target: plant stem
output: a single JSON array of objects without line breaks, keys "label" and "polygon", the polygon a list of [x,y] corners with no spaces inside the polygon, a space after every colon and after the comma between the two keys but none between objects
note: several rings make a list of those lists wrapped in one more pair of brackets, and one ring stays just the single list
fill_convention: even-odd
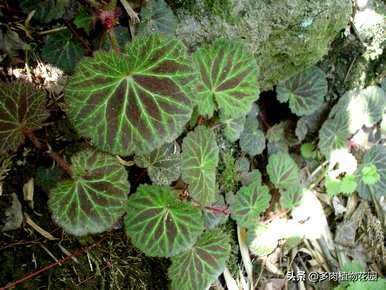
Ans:
[{"label": "plant stem", "polygon": [[225,215],[229,215],[230,213],[229,209],[227,208],[214,207],[206,206],[205,209],[206,209],[213,212],[214,213],[218,214],[220,213]]},{"label": "plant stem", "polygon": [[114,30],[113,28],[109,30],[108,29],[108,33],[110,40],[112,48],[119,54],[120,54],[120,50],[116,35]]},{"label": "plant stem", "polygon": [[65,26],[60,26],[62,27],[58,27],[48,30],[37,32],[38,35],[42,35],[49,34],[54,32],[58,32],[59,31],[69,29]]},{"label": "plant stem", "polygon": [[72,177],[73,173],[69,164],[55,152],[51,150],[49,144],[43,145],[34,134],[32,130],[28,129],[24,129],[26,130],[23,130],[23,134],[29,139],[31,140],[31,141],[37,149],[44,151],[55,161],[56,161],[59,166],[69,175]]}]

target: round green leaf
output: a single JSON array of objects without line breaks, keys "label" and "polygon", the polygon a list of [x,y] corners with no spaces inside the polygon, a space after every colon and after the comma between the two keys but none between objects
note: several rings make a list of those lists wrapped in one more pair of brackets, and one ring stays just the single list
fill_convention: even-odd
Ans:
[{"label": "round green leaf", "polygon": [[75,39],[70,31],[66,30],[49,35],[46,39],[42,51],[42,55],[43,59],[52,65],[57,67],[61,69],[66,72],[71,72],[75,67],[75,66],[84,55],[85,54],[85,50],[79,42]]},{"label": "round green leaf", "polygon": [[172,264],[168,270],[169,277],[172,281],[172,289],[185,290],[203,290],[209,287],[225,269],[226,263],[229,258],[231,249],[229,236],[218,229],[206,231],[192,248],[172,258]]},{"label": "round green leaf", "polygon": [[178,200],[176,195],[170,187],[160,186],[141,185],[135,193],[129,197],[127,212],[125,219],[125,227],[127,235],[131,238],[131,242],[148,256],[152,256],[171,257],[191,247],[196,241],[204,229],[202,213],[199,208],[197,208],[188,203]]},{"label": "round green leaf", "polygon": [[194,60],[200,73],[200,80],[197,85],[197,103],[199,114],[211,117],[216,109],[221,110],[224,118],[237,118],[247,114],[251,108],[252,103],[258,99],[259,90],[257,81],[258,71],[255,58],[241,44],[227,40],[221,39],[208,46],[198,49],[193,55]]},{"label": "round green leaf", "polygon": [[247,227],[254,223],[258,221],[258,216],[262,213],[268,208],[270,199],[269,191],[267,186],[254,182],[247,186],[244,186],[240,188],[230,206],[231,214],[232,218],[237,221],[238,225],[242,227]]},{"label": "round green leaf", "polygon": [[295,162],[288,153],[280,152],[281,153],[276,153],[269,156],[268,164],[266,169],[270,179],[273,184],[279,189],[283,191],[297,191],[300,187],[300,170]]},{"label": "round green leaf", "polygon": [[259,170],[257,169],[253,169],[252,171],[248,172],[241,172],[240,175],[240,180],[243,186],[247,186],[253,183],[257,184],[261,184],[262,182],[262,176]]},{"label": "round green leaf", "polygon": [[319,132],[319,141],[318,146],[320,151],[325,157],[329,158],[331,154],[334,150],[345,148],[347,147],[348,139],[351,135],[349,130],[349,126],[347,116],[343,114],[338,114],[332,118],[327,119],[323,124]]},{"label": "round green leaf", "polygon": [[214,133],[209,129],[203,126],[198,126],[184,138],[182,146],[182,166],[181,164],[182,179],[189,184],[188,189],[192,197],[203,205],[208,205],[215,200],[216,186],[216,170],[219,159],[219,151]]},{"label": "round green leaf", "polygon": [[[358,183],[358,192],[362,198],[369,199],[371,198],[371,195],[378,196],[386,196],[386,148],[381,145],[374,145],[365,155],[363,159],[362,164],[358,169],[359,182]],[[376,167],[376,171],[379,176],[379,178],[377,182],[373,184],[369,184],[365,182],[366,176],[361,175],[363,168],[374,166]]]},{"label": "round green leaf", "polygon": [[15,81],[11,83],[0,82],[0,152],[12,151],[16,151],[19,145],[23,143],[25,139],[23,133],[24,130],[35,130],[41,128],[43,121],[49,116],[45,106],[45,97],[44,92],[34,90],[31,84],[21,81]]},{"label": "round green leaf", "polygon": [[252,117],[248,116],[245,123],[244,129],[240,137],[240,142],[239,140],[241,150],[245,152],[252,157],[256,155],[261,154],[265,148],[265,143],[266,141],[265,136],[263,131],[259,129],[259,124],[256,117]]},{"label": "round green leaf", "polygon": [[244,116],[234,119],[229,119],[221,121],[225,124],[224,130],[223,128],[223,133],[225,137],[228,141],[233,142],[237,141],[240,137],[240,136],[244,129],[244,125],[246,120],[245,116]]},{"label": "round green leaf", "polygon": [[373,164],[371,164],[362,168],[361,173],[362,179],[365,184],[370,185],[377,183],[380,179],[380,176],[377,171],[377,167]]},{"label": "round green leaf", "polygon": [[67,180],[59,183],[50,193],[48,204],[51,210],[54,221],[62,227],[68,233],[79,236],[103,232],[111,228],[126,211],[127,197],[130,187],[126,170],[118,161],[115,157],[95,150],[86,150],[78,153],[71,158],[73,175],[71,180]]},{"label": "round green leaf", "polygon": [[315,158],[316,154],[317,154],[315,150],[316,149],[314,144],[310,143],[304,143],[303,145],[302,143],[300,150],[301,154],[304,159],[311,159]]},{"label": "round green leaf", "polygon": [[305,115],[309,115],[315,112],[323,103],[325,95],[326,95],[328,86],[325,73],[319,68],[314,66],[301,73],[296,75],[281,83],[277,87],[277,99],[283,103],[289,101],[289,106],[292,112],[299,116]]},{"label": "round green leaf", "polygon": [[192,107],[188,94],[190,90],[190,82],[194,77],[191,67],[191,63],[186,50],[182,43],[176,39],[163,37],[157,34],[153,34],[143,37],[138,37],[127,46],[126,53],[119,55],[112,51],[107,52],[101,51],[96,53],[93,58],[86,58],[79,63],[75,74],[66,87],[65,96],[69,105],[68,116],[80,134],[91,139],[98,148],[115,154],[128,155],[132,153],[142,154],[149,153],[165,143],[173,141],[182,131],[184,126],[190,119]]},{"label": "round green leaf", "polygon": [[140,167],[147,168],[148,174],[153,183],[163,185],[168,185],[179,178],[181,172],[180,165],[181,159],[180,150],[180,146],[175,142],[166,144],[155,150],[151,153],[146,155],[141,155],[135,156],[135,160],[136,164]]},{"label": "round green leaf", "polygon": [[151,0],[146,2],[145,6],[141,8],[140,17],[141,17],[141,21],[138,27],[137,33],[142,34],[158,32],[170,35],[174,35],[176,30],[177,24],[177,19],[173,12],[164,0]]}]

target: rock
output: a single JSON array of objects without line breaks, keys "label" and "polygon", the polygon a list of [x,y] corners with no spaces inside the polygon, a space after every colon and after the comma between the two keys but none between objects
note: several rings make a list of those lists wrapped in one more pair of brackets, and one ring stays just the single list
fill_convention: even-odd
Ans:
[{"label": "rock", "polygon": [[20,202],[17,197],[18,196],[14,193],[10,194],[5,194],[0,196],[0,231],[8,231],[18,229],[21,225],[23,220],[22,207]]},{"label": "rock", "polygon": [[176,13],[179,19],[179,23],[177,27],[177,36],[182,39],[192,49],[221,37],[241,41],[255,54],[260,70],[260,87],[264,90],[271,89],[278,81],[283,80],[311,66],[321,59],[327,52],[330,44],[340,30],[347,26],[352,10],[351,0],[313,0],[309,1],[303,0],[244,0],[240,1],[234,0],[197,0],[195,1],[186,1],[186,4],[179,4]]}]

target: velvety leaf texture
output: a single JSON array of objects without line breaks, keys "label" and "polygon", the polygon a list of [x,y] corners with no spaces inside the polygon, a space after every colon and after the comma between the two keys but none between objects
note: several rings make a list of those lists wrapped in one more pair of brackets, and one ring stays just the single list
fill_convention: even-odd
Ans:
[{"label": "velvety leaf texture", "polygon": [[66,30],[48,36],[43,47],[42,52],[42,56],[48,63],[61,69],[66,72],[71,72],[75,67],[78,62],[85,54],[85,50],[79,42],[73,38],[71,31]]},{"label": "velvety leaf texture", "polygon": [[174,35],[176,30],[177,24],[177,19],[173,12],[164,0],[149,0],[145,6],[141,8],[140,17],[141,17],[141,21],[138,27],[137,33],[139,34],[152,33],[157,32],[166,34],[170,35]]},{"label": "velvety leaf texture", "polygon": [[67,232],[74,235],[81,236],[89,234],[100,233],[111,228],[126,211],[127,197],[130,187],[126,170],[118,161],[115,157],[95,150],[86,150],[78,153],[71,158],[73,175],[71,180],[67,180],[59,183],[50,193],[48,204],[51,210],[54,221],[62,227]]},{"label": "velvety leaf texture", "polygon": [[206,231],[192,248],[172,258],[172,264],[168,271],[169,277],[172,281],[172,290],[205,290],[210,286],[225,269],[226,263],[229,258],[231,249],[230,244],[229,237],[218,229]]},{"label": "velvety leaf texture", "polygon": [[330,118],[325,121],[322,126],[319,132],[319,141],[318,146],[320,151],[324,156],[328,158],[334,150],[345,148],[347,147],[348,139],[351,135],[349,130],[349,126],[347,116],[343,114],[337,114],[334,118]]},{"label": "velvety leaf texture", "polygon": [[225,137],[228,141],[233,142],[237,141],[240,137],[241,133],[243,132],[246,119],[245,116],[244,116],[234,119],[229,119],[222,121],[225,125],[224,130],[223,128],[223,133]]},{"label": "velvety leaf texture", "polygon": [[[224,213],[212,211],[210,210],[205,210],[204,213],[204,220],[205,228],[208,229],[213,229],[217,227],[218,225],[226,223],[228,219],[228,215]],[[215,202],[210,206],[214,207],[221,208],[226,208],[225,202],[223,196],[217,193]]]},{"label": "velvety leaf texture", "polygon": [[132,153],[142,154],[149,153],[165,143],[173,141],[182,131],[185,124],[189,121],[192,110],[191,100],[188,95],[190,91],[190,83],[194,76],[186,49],[181,42],[173,38],[166,38],[157,34],[153,34],[137,38],[127,46],[126,54],[118,55],[114,51],[106,52],[97,52],[93,58],[86,58],[79,63],[75,74],[66,87],[65,96],[69,105],[68,116],[80,134],[91,139],[98,148],[115,154],[128,155]]},{"label": "velvety leaf texture", "polygon": [[15,81],[11,83],[0,82],[0,152],[11,151],[16,151],[19,145],[21,145],[24,141],[23,130],[33,130],[41,128],[43,122],[48,116],[45,106],[45,92],[34,90],[31,84],[21,81]]},{"label": "velvety leaf texture", "polygon": [[[378,196],[386,196],[386,148],[381,145],[374,145],[365,155],[362,161],[362,165],[358,169],[359,182],[358,183],[358,192],[362,198],[367,199],[371,199],[371,195]],[[376,168],[376,172],[379,176],[378,181],[372,184],[366,184],[365,180],[361,173],[363,168],[368,167],[374,165]]]},{"label": "velvety leaf texture", "polygon": [[233,219],[237,221],[238,225],[242,227],[247,227],[254,223],[256,223],[260,214],[264,212],[268,208],[270,199],[268,187],[257,182],[254,182],[249,185],[241,187],[235,196],[234,200],[230,205],[231,215]]},{"label": "velvety leaf texture", "polygon": [[135,193],[129,197],[127,212],[125,219],[125,227],[127,235],[131,238],[131,242],[148,256],[152,256],[171,257],[191,247],[197,240],[204,228],[202,214],[200,210],[189,203],[183,202],[177,199],[177,195],[173,192],[171,188],[165,186],[147,185],[141,185]]},{"label": "velvety leaf texture", "polygon": [[215,200],[216,186],[216,170],[219,159],[219,151],[214,133],[209,129],[203,126],[197,126],[194,131],[189,133],[185,138],[182,145],[182,163],[181,167],[182,175],[182,179],[189,185],[188,190],[192,197],[203,205],[207,205],[211,203]]},{"label": "velvety leaf texture", "polygon": [[180,146],[175,142],[166,144],[155,150],[151,154],[135,156],[135,160],[136,164],[140,167],[147,168],[148,174],[153,183],[161,185],[168,185],[179,178],[181,171],[180,165],[181,161]]},{"label": "velvety leaf texture", "polygon": [[322,105],[328,87],[325,73],[317,67],[311,67],[303,72],[292,77],[285,81],[280,83],[277,87],[277,97],[280,102],[289,102],[289,106],[292,112],[299,116],[312,114],[314,112]]},{"label": "velvety leaf texture", "polygon": [[248,116],[245,123],[244,129],[240,137],[240,142],[239,140],[241,150],[245,152],[252,157],[256,155],[261,154],[265,148],[266,139],[263,131],[259,129],[259,124],[256,117]]},{"label": "velvety leaf texture", "polygon": [[267,168],[267,172],[272,183],[278,188],[283,191],[294,190],[298,190],[300,187],[300,172],[298,167],[294,160],[290,156],[288,153],[276,153],[269,156]]},{"label": "velvety leaf texture", "polygon": [[237,118],[248,113],[253,102],[257,100],[259,92],[257,81],[258,72],[255,58],[241,44],[227,40],[219,39],[209,46],[198,49],[193,55],[194,60],[200,73],[200,80],[197,85],[197,103],[199,113],[208,117],[211,117],[216,109],[221,110],[223,118]]}]

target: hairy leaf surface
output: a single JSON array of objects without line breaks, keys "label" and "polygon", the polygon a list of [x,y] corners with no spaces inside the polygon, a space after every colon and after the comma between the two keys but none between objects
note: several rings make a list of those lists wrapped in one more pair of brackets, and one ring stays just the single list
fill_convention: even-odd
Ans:
[{"label": "hairy leaf surface", "polygon": [[56,223],[60,225],[67,232],[79,236],[96,233],[100,233],[111,228],[126,211],[127,197],[130,187],[126,170],[118,161],[115,157],[95,150],[86,150],[78,153],[71,158],[72,168],[73,174],[72,179],[61,182],[51,191],[48,205],[52,212],[52,216]]},{"label": "hairy leaf surface", "polygon": [[265,136],[263,131],[259,129],[259,123],[255,117],[248,116],[245,123],[244,129],[240,137],[240,146],[241,150],[245,152],[252,157],[256,155],[261,154],[265,148],[265,143],[266,141]]},{"label": "hairy leaf surface", "polygon": [[219,151],[214,133],[209,129],[203,126],[198,126],[184,138],[182,146],[182,163],[181,167],[182,175],[182,179],[189,184],[188,189],[191,196],[203,205],[208,205],[215,200],[216,186],[216,170],[219,159]]},{"label": "hairy leaf surface", "polygon": [[224,125],[225,123],[225,127],[223,130],[224,135],[227,140],[231,142],[235,142],[236,141],[240,138],[241,133],[243,132],[246,119],[244,115],[241,117],[235,119],[231,119],[223,120]]},{"label": "hairy leaf surface", "polygon": [[84,55],[85,54],[85,50],[79,42],[75,39],[70,31],[66,30],[48,36],[45,41],[42,51],[42,57],[49,63],[61,69],[66,72],[71,72],[75,67],[75,66]]},{"label": "hairy leaf surface", "polygon": [[182,131],[184,126],[190,119],[192,108],[190,97],[190,83],[194,76],[186,49],[181,42],[173,38],[166,38],[156,34],[143,37],[138,37],[127,46],[126,54],[118,55],[114,51],[106,52],[97,52],[93,58],[86,58],[79,63],[75,74],[66,87],[65,94],[69,107],[68,114],[78,132],[85,137],[90,137],[92,141],[98,148],[115,154],[128,155],[132,153],[142,154],[148,153],[167,142],[172,142]]},{"label": "hairy leaf surface", "polygon": [[247,186],[242,186],[238,192],[237,192],[233,201],[230,205],[231,215],[233,219],[237,221],[238,225],[242,227],[248,227],[252,224],[257,222],[259,215],[267,209],[269,205],[270,197],[268,187],[260,184],[257,179],[257,182],[254,182]]},{"label": "hairy leaf surface", "polygon": [[300,172],[298,167],[294,160],[290,156],[288,153],[284,153],[280,152],[281,153],[276,153],[269,156],[267,168],[267,172],[272,183],[279,189],[283,191],[297,191],[300,187]]},{"label": "hairy leaf surface", "polygon": [[176,30],[177,24],[177,19],[173,12],[164,0],[151,0],[146,2],[146,6],[142,7],[140,13],[141,21],[138,27],[137,33],[142,34],[158,32],[171,35],[174,35]]},{"label": "hairy leaf surface", "polygon": [[[361,165],[358,169],[359,180],[358,185],[358,192],[362,198],[370,199],[372,195],[377,196],[386,196],[386,149],[381,145],[374,145],[365,155],[362,161]],[[370,166],[375,166],[377,175],[379,175],[378,181],[372,184],[366,183],[366,176],[363,176],[362,170],[367,167],[372,167]]]},{"label": "hairy leaf surface", "polygon": [[11,83],[0,82],[0,152],[9,151],[16,151],[19,145],[23,143],[25,138],[24,137],[23,130],[35,130],[41,128],[43,122],[48,116],[45,106],[45,97],[44,92],[34,90],[31,84],[21,81],[15,81]]},{"label": "hairy leaf surface", "polygon": [[325,96],[327,92],[327,87],[328,87],[325,73],[319,68],[314,66],[296,75],[281,83],[277,87],[277,99],[283,103],[289,101],[289,106],[292,112],[299,116],[312,114],[314,112],[322,105]]},{"label": "hairy leaf surface", "polygon": [[258,73],[255,58],[241,44],[227,40],[219,39],[209,46],[198,49],[193,55],[194,60],[200,73],[200,80],[197,85],[197,103],[199,114],[211,117],[216,109],[221,110],[224,118],[237,118],[248,113],[253,102],[257,100],[259,94],[257,79]]},{"label": "hairy leaf surface", "polygon": [[172,289],[185,290],[203,290],[208,288],[225,269],[226,263],[229,258],[231,250],[229,236],[218,229],[206,231],[191,249],[172,258],[172,264],[168,271],[169,276],[172,281]]},{"label": "hairy leaf surface", "polygon": [[136,164],[140,167],[147,168],[148,174],[153,183],[163,185],[168,185],[179,178],[181,171],[181,161],[180,146],[175,142],[166,144],[155,150],[151,153],[146,155],[141,155],[135,156],[135,160]]},{"label": "hairy leaf surface", "polygon": [[177,199],[177,195],[169,187],[152,185],[141,185],[135,193],[129,197],[127,212],[125,219],[125,227],[127,235],[131,238],[131,242],[148,256],[153,256],[170,257],[180,253],[189,248],[194,244],[204,228],[202,214],[199,208],[194,207],[189,203],[183,202]]}]

